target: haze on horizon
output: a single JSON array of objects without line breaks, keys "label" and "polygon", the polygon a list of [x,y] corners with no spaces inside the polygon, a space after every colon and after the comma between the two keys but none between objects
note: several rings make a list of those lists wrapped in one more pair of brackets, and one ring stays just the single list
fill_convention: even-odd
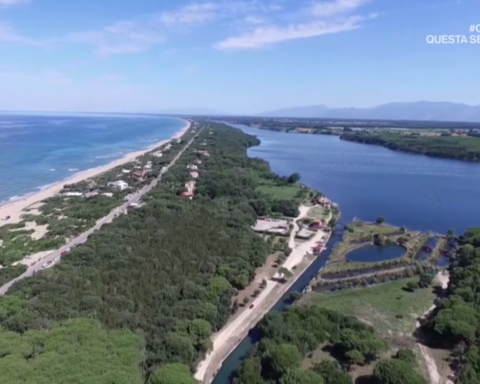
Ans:
[{"label": "haze on horizon", "polygon": [[426,44],[427,35],[470,35],[469,26],[480,22],[480,1],[476,0],[406,0],[402,1],[378,0],[275,0],[232,0],[166,1],[161,4],[152,0],[139,0],[135,2],[93,2],[61,2],[50,0],[0,0],[0,110],[92,112],[134,112],[197,109],[204,108],[232,114],[253,114],[290,107],[318,105],[365,108],[396,101],[445,101],[475,105],[480,104],[478,65],[479,44]]}]

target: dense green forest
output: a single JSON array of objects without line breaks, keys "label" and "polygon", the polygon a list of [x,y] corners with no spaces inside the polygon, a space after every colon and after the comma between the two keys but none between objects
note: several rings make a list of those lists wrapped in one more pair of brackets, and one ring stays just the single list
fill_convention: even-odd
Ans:
[{"label": "dense green forest", "polygon": [[[279,187],[295,180],[271,173],[268,163],[259,159],[249,159],[246,153],[248,147],[259,143],[258,139],[233,128],[210,124],[165,176],[161,183],[144,198],[146,205],[118,218],[92,235],[85,244],[75,249],[56,266],[17,283],[0,301],[0,366],[3,383],[134,383],[146,381],[152,384],[173,384],[194,383],[191,372],[196,363],[211,346],[210,335],[225,323],[231,312],[233,290],[243,288],[253,279],[255,269],[263,264],[270,251],[270,245],[250,229],[258,214],[294,214],[290,201],[282,201],[256,190],[265,178]],[[196,194],[192,201],[179,196],[188,177],[187,164],[201,159]],[[210,157],[197,153],[199,149],[209,151]]]},{"label": "dense green forest", "polygon": [[480,341],[479,337],[480,317],[480,228],[469,229],[460,239],[461,247],[457,255],[457,259],[452,262],[449,268],[450,280],[446,296],[440,303],[434,316],[423,325],[423,329],[431,334],[433,342],[439,346],[451,349],[452,366],[457,372],[458,384],[476,384],[480,382]]},{"label": "dense green forest", "polygon": [[[414,353],[409,350],[400,350],[392,358],[378,360],[380,356],[388,350],[388,344],[377,335],[372,327],[351,316],[346,316],[338,312],[313,306],[295,306],[282,313],[275,312],[267,315],[258,325],[260,341],[251,355],[242,365],[238,373],[238,377],[234,379],[235,384],[354,384],[348,372],[353,365],[364,365],[376,362],[373,376],[362,378],[365,382],[383,384],[424,384],[428,383],[416,371],[416,361]],[[301,368],[304,358],[319,347],[329,352],[333,359],[324,360],[307,370]]]},{"label": "dense green forest", "polygon": [[389,149],[412,153],[421,154],[428,156],[445,158],[475,162],[480,162],[480,138],[474,137],[434,136],[406,135],[391,133],[382,133],[376,134],[359,132],[361,133],[345,133],[340,136],[341,140],[352,141],[367,144],[381,145]]}]

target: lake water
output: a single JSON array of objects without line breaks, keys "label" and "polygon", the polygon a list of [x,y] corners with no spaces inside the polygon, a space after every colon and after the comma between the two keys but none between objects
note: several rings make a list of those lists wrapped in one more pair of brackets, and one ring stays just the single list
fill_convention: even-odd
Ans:
[{"label": "lake water", "polygon": [[347,261],[356,262],[377,262],[386,260],[390,260],[398,258],[404,255],[406,251],[403,247],[396,245],[385,245],[383,246],[371,245],[356,249],[346,254],[345,257]]},{"label": "lake water", "polygon": [[[461,234],[469,227],[480,226],[480,164],[440,159],[392,151],[382,147],[342,141],[337,136],[282,133],[268,131],[237,125],[232,125],[260,138],[262,144],[249,150],[249,156],[263,158],[269,162],[274,172],[284,176],[298,171],[302,176],[302,182],[321,191],[340,205],[343,222],[349,222],[355,217],[373,222],[379,216],[385,217],[388,223],[414,229],[444,233],[450,228]],[[240,364],[247,357],[258,338],[255,328],[225,361],[212,384],[229,384]],[[334,244],[342,238],[339,230],[327,245],[327,251],[319,257],[275,306],[273,311],[282,311],[291,304],[289,296],[292,291],[301,292],[327,260]],[[439,266],[448,265],[448,258],[440,257]]]},{"label": "lake water", "polygon": [[373,222],[379,216],[385,217],[388,223],[413,229],[444,233],[450,228],[462,234],[467,228],[480,225],[480,164],[441,159],[392,151],[383,147],[342,141],[337,136],[281,133],[234,125],[249,133],[258,136],[262,144],[249,150],[251,156],[260,157],[270,162],[273,171],[283,175],[299,172],[302,177],[301,182],[320,190],[340,205],[343,221],[349,221],[355,217]]}]

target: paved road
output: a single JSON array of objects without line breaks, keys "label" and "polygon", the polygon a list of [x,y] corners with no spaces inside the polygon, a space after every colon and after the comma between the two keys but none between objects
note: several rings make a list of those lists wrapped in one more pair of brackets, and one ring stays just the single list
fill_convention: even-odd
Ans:
[{"label": "paved road", "polygon": [[156,186],[163,176],[176,162],[193,141],[194,137],[188,143],[172,160],[169,165],[163,168],[158,177],[153,180],[149,185],[144,187],[139,191],[132,195],[128,201],[112,210],[108,215],[98,220],[95,226],[89,229],[70,241],[69,243],[54,251],[50,254],[34,265],[29,267],[26,272],[16,278],[5,284],[0,289],[0,296],[3,296],[14,283],[20,280],[30,276],[36,272],[45,269],[43,266],[47,264],[46,268],[50,268],[57,262],[60,260],[62,252],[67,251],[72,247],[83,243],[87,240],[88,236],[97,230],[100,229],[103,224],[109,223],[118,215],[127,210],[128,205],[134,203],[138,203],[144,194],[149,192]]}]

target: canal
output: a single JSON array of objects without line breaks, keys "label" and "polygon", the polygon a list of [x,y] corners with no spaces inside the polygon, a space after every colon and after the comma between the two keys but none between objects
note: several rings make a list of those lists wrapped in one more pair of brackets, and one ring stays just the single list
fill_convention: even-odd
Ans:
[{"label": "canal", "polygon": [[[327,244],[327,248],[298,279],[273,308],[272,311],[283,311],[292,304],[291,293],[294,292],[302,293],[303,291],[317,274],[320,269],[324,266],[330,255],[332,249],[335,244],[342,239],[343,229],[343,224],[338,224],[331,238]],[[240,365],[244,359],[248,358],[250,352],[255,344],[258,340],[258,334],[254,327],[249,334],[228,357],[224,362],[221,368],[212,382],[214,384],[230,384]]]}]

